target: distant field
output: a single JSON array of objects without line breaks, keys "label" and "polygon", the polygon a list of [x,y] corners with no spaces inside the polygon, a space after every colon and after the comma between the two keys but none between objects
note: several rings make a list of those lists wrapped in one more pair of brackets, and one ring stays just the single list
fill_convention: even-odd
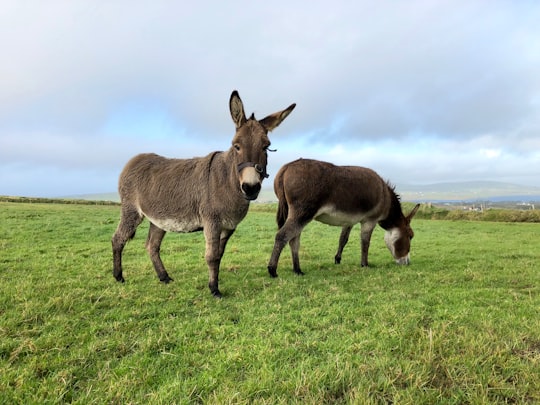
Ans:
[{"label": "distant field", "polygon": [[[162,246],[162,257],[174,282],[166,286],[159,283],[144,248],[147,222],[125,250],[125,285],[113,281],[110,239],[119,218],[119,206],[11,203],[1,202],[0,213],[0,403],[154,404],[187,403],[281,404],[388,403],[402,404],[465,403],[540,403],[540,225],[536,223],[513,223],[415,219],[412,224],[415,231],[410,267],[396,267],[386,249],[380,227],[374,233],[370,253],[371,269],[360,268],[358,230],[354,230],[340,266],[332,264],[340,229],[312,222],[302,236],[301,262],[305,277],[293,275],[289,250],[284,250],[276,279],[271,279],[265,270],[275,236],[274,205],[255,204],[230,241],[222,265],[220,287],[225,299],[215,300],[208,291],[203,234],[167,235]],[[434,217],[433,212],[424,212],[424,217]]]}]

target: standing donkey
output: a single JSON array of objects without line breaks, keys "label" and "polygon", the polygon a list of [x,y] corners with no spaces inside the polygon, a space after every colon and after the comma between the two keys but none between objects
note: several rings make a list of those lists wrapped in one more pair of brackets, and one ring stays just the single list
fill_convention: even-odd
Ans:
[{"label": "standing donkey", "polygon": [[135,236],[136,229],[145,216],[150,222],[146,247],[158,277],[164,284],[172,281],[165,268],[160,257],[160,246],[166,232],[186,232],[203,231],[206,242],[205,258],[209,269],[209,288],[214,297],[221,297],[218,285],[219,266],[228,240],[248,211],[250,201],[257,198],[263,179],[267,177],[267,151],[270,145],[267,134],[281,123],[294,108],[294,104],[261,120],[256,120],[253,114],[247,120],[242,102],[237,91],[233,91],[229,102],[230,112],[236,127],[236,132],[229,151],[211,153],[205,157],[186,159],[170,159],[154,154],[140,154],[131,159],[124,168],[119,179],[119,192],[121,200],[121,220],[112,238],[113,264],[113,275],[117,281],[124,282],[122,271],[122,252],[127,241]]},{"label": "standing donkey", "polygon": [[418,203],[407,217],[402,212],[399,198],[392,187],[371,169],[354,166],[336,166],[330,163],[307,159],[299,159],[283,166],[275,176],[274,189],[279,201],[277,216],[278,229],[272,254],[267,268],[272,277],[277,277],[277,266],[282,249],[288,242],[292,251],[293,269],[296,274],[302,275],[298,254],[302,229],[313,219],[329,225],[343,227],[335,262],[340,263],[343,248],[347,242],[349,234],[354,224],[361,223],[361,266],[368,266],[368,251],[372,232],[377,224],[386,230],[385,241],[397,264],[409,264],[410,244],[414,234],[409,224],[419,207]]}]

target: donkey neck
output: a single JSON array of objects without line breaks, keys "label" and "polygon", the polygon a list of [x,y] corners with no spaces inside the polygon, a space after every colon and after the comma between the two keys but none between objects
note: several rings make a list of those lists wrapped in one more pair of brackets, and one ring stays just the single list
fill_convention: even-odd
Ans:
[{"label": "donkey neck", "polygon": [[209,154],[207,158],[208,166],[208,171],[207,169],[208,176],[212,176],[222,186],[230,184],[234,181],[235,177],[235,173],[232,169],[234,162],[231,155],[228,150],[226,151],[216,151]]},{"label": "donkey neck", "polygon": [[209,168],[208,173],[214,173],[216,177],[217,182],[215,185],[220,188],[228,187],[228,193],[222,197],[227,198],[238,195],[242,201],[246,200],[242,197],[238,180],[236,164],[233,153],[230,149],[225,151],[218,151],[214,152],[209,155]]},{"label": "donkey neck", "polygon": [[388,230],[394,227],[399,226],[404,218],[404,216],[401,208],[401,204],[398,195],[394,191],[387,183],[387,187],[390,199],[389,206],[388,215],[383,219],[379,221],[379,224],[383,229]]}]

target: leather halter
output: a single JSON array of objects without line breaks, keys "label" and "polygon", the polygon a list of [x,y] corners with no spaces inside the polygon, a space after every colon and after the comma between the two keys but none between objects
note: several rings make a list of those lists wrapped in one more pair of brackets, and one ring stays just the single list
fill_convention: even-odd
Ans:
[{"label": "leather halter", "polygon": [[266,172],[265,168],[258,164],[253,162],[244,162],[240,164],[237,167],[238,173],[242,170],[247,167],[254,167],[257,172],[264,178],[268,178],[269,176]]}]

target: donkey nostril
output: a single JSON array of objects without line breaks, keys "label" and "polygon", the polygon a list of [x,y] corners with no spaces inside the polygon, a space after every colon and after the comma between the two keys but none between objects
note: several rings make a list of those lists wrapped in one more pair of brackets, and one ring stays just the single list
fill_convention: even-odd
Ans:
[{"label": "donkey nostril", "polygon": [[261,188],[261,184],[259,183],[253,184],[243,183],[241,187],[245,195],[253,199],[257,197],[259,192]]}]

